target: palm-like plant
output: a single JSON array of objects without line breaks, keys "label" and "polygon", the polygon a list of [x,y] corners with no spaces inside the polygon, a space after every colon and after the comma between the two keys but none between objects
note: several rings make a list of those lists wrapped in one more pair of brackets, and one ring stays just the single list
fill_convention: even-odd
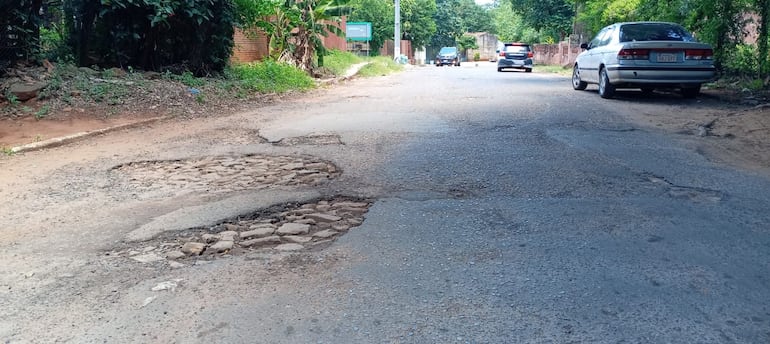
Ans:
[{"label": "palm-like plant", "polygon": [[271,25],[270,38],[271,54],[276,60],[289,63],[309,72],[314,68],[314,57],[318,56],[318,65],[323,66],[323,56],[326,52],[323,43],[322,37],[326,37],[330,33],[340,36],[345,35],[338,25],[341,20],[341,16],[351,11],[348,5],[349,0],[284,0],[283,5],[276,8],[276,12],[270,21]]}]

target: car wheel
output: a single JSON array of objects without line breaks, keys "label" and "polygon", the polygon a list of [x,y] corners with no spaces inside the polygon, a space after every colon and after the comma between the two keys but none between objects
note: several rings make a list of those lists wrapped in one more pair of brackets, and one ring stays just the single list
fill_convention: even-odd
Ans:
[{"label": "car wheel", "polygon": [[573,68],[572,81],[573,89],[578,90],[585,90],[587,87],[587,83],[582,81],[580,78],[579,70],[577,65],[576,64]]},{"label": "car wheel", "polygon": [[502,72],[503,69],[499,67],[497,69],[498,72]]},{"label": "car wheel", "polygon": [[455,66],[459,66],[457,67],[461,66],[460,62],[457,62]]},{"label": "car wheel", "polygon": [[612,98],[615,92],[615,88],[609,81],[607,73],[606,68],[602,68],[600,71],[599,94],[603,98]]},{"label": "car wheel", "polygon": [[527,73],[531,73],[532,71],[532,69],[530,68],[526,68],[525,71]]},{"label": "car wheel", "polygon": [[697,85],[696,87],[692,87],[682,88],[681,91],[682,97],[690,99],[695,98],[700,94],[701,86],[702,85]]}]

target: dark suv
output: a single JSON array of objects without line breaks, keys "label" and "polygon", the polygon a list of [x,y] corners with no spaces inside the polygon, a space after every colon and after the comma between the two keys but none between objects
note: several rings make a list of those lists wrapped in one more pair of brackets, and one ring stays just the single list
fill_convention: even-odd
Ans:
[{"label": "dark suv", "polygon": [[460,66],[460,59],[459,52],[457,47],[442,47],[437,55],[435,59],[435,64],[438,68],[438,66],[449,65]]},{"label": "dark suv", "polygon": [[503,49],[499,53],[497,64],[497,71],[500,72],[506,68],[522,69],[526,72],[531,72],[533,67],[533,52],[529,44],[521,43],[505,43]]}]

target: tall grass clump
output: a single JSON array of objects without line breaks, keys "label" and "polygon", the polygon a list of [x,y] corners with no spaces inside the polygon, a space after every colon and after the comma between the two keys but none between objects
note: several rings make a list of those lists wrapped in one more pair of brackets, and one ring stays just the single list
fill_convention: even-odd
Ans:
[{"label": "tall grass clump", "polygon": [[403,70],[403,66],[396,63],[389,57],[379,56],[381,57],[375,57],[370,59],[370,63],[365,66],[360,70],[358,74],[365,77],[378,76],[386,75],[391,74]]},{"label": "tall grass clump", "polygon": [[362,58],[352,53],[343,51],[335,50],[331,50],[324,58],[324,67],[325,67],[332,71],[333,74],[337,76],[343,75],[352,65],[363,62]]},{"label": "tall grass clump", "polygon": [[287,64],[277,62],[270,60],[236,65],[231,67],[228,74],[232,78],[237,80],[244,89],[261,93],[283,93],[296,90],[303,91],[313,88],[315,84],[312,78],[305,72]]}]

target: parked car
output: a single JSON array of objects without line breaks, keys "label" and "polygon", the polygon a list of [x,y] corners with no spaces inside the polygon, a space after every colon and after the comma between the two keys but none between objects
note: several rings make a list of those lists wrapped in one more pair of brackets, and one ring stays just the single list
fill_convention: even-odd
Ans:
[{"label": "parked car", "polygon": [[715,79],[716,72],[713,63],[713,51],[710,45],[698,42],[687,30],[678,24],[665,22],[625,22],[610,25],[602,29],[590,42],[580,45],[585,50],[579,54],[573,67],[572,85],[575,90],[585,90],[588,84],[598,84],[599,94],[602,98],[612,98],[618,88],[640,88],[643,92],[650,93],[657,88],[677,88],[685,98],[696,98],[701,90],[701,85]]},{"label": "parked car", "polygon": [[435,64],[437,67],[445,65],[449,65],[460,66],[461,64],[460,60],[459,51],[457,47],[442,47],[437,55],[435,59]]},{"label": "parked car", "polygon": [[533,60],[534,54],[530,45],[523,43],[505,43],[501,50],[499,51],[497,63],[497,71],[500,72],[507,68],[522,69],[526,72],[531,72],[533,68]]}]

